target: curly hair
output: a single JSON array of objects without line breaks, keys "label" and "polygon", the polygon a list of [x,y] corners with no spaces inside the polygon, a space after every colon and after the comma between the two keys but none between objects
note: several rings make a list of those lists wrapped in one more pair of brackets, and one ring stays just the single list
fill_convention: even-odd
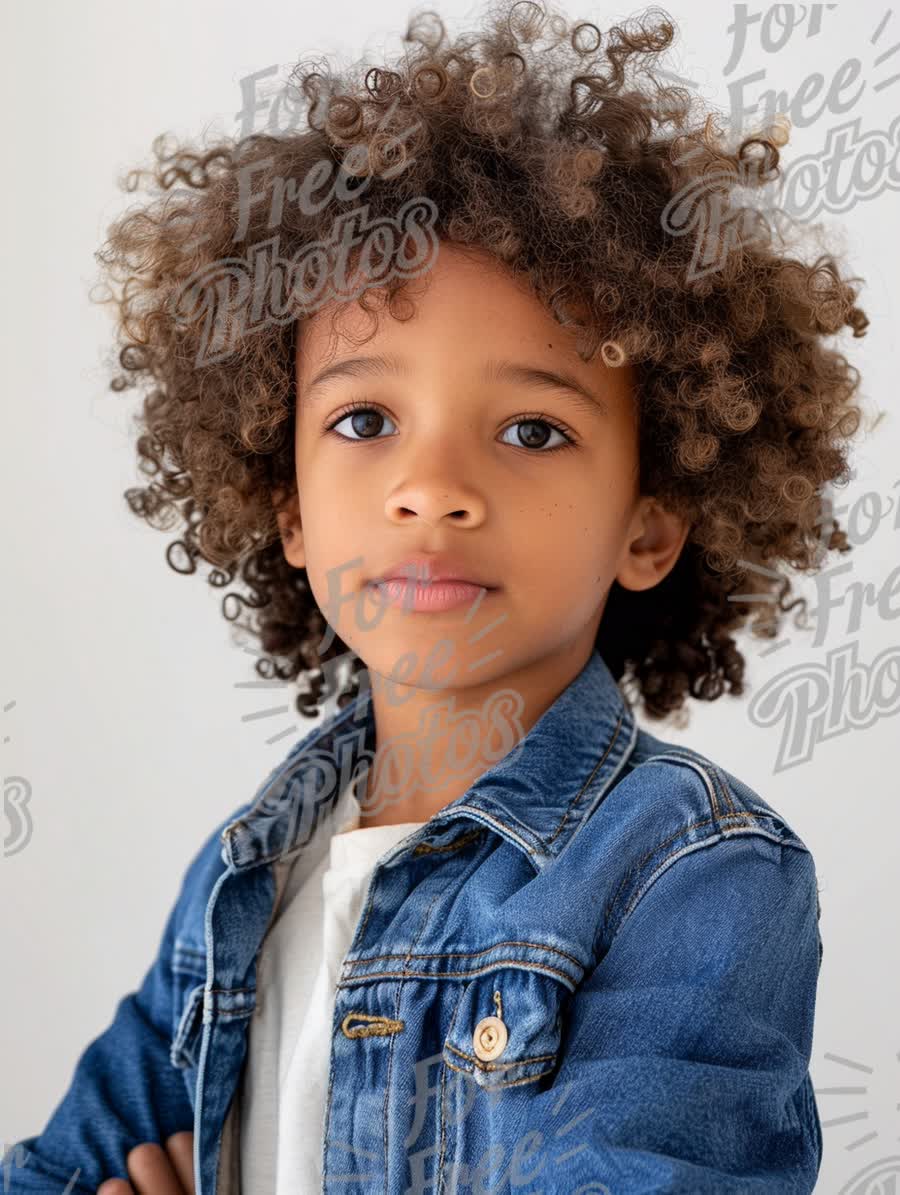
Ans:
[{"label": "curly hair", "polygon": [[[362,662],[351,652],[348,679],[330,689],[321,665],[350,651],[337,636],[319,653],[325,623],[303,570],[286,562],[276,520],[276,496],[295,493],[295,332],[309,313],[299,308],[253,327],[236,318],[229,350],[202,361],[209,311],[196,301],[198,279],[240,287],[234,244],[243,238],[249,252],[273,238],[270,206],[241,199],[250,171],[261,193],[280,194],[279,252],[291,261],[326,241],[356,179],[373,224],[423,196],[436,206],[435,236],[487,251],[522,275],[561,325],[575,328],[581,359],[633,365],[637,382],[641,492],[688,520],[690,531],[676,565],[655,588],[633,593],[613,582],[595,644],[613,675],[653,719],[681,710],[687,694],[706,701],[743,690],[744,658],[730,632],[749,621],[756,636],[775,636],[792,588],[779,563],[814,572],[826,551],[852,547],[834,519],[823,534],[823,486],[848,483],[847,442],[859,426],[858,371],[823,339],[848,326],[861,337],[869,321],[829,253],[808,264],[780,249],[761,211],[734,202],[738,187],[760,187],[778,176],[784,124],[751,134],[729,151],[724,133],[684,87],[661,85],[652,63],[673,41],[675,25],[664,10],[654,9],[603,32],[590,22],[572,22],[529,0],[492,5],[481,33],[449,40],[437,13],[419,13],[407,28],[403,56],[388,66],[355,65],[337,76],[300,63],[292,73],[309,106],[305,127],[170,148],[156,138],[153,168],[130,171],[126,188],[151,178],[157,198],[119,216],[99,253],[116,308],[115,391],[140,385],[144,392],[137,441],[140,471],[153,480],[124,494],[131,510],[159,530],[181,525],[166,557],[174,570],[192,574],[203,559],[214,587],[242,583],[222,600],[223,616],[234,622],[245,606],[257,621],[242,625],[260,640],[259,675],[299,681],[296,708],[314,718],[324,691],[342,706],[358,691]],[[284,202],[323,162],[343,180],[315,210]],[[706,212],[727,211],[726,220],[695,220],[675,235],[665,218],[700,187]],[[720,252],[714,268],[698,273],[692,266],[702,235]],[[399,269],[381,289],[391,311],[408,284]],[[275,267],[258,254],[256,286],[269,287]]]}]

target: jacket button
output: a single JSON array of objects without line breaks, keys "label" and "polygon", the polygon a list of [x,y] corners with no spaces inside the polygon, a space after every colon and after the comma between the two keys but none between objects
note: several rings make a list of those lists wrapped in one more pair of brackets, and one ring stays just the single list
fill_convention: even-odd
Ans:
[{"label": "jacket button", "polygon": [[475,1029],[473,1037],[473,1045],[476,1056],[483,1061],[489,1061],[498,1057],[503,1051],[507,1043],[508,1037],[506,1025],[498,1016],[488,1016],[479,1021]]}]

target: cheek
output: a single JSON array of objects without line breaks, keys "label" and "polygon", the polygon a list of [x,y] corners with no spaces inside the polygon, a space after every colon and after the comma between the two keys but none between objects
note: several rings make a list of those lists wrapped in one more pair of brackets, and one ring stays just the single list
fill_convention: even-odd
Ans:
[{"label": "cheek", "polygon": [[[358,561],[358,556],[351,552],[344,556],[336,555],[326,559],[318,558],[315,568],[308,568],[308,575],[314,599],[325,620],[347,645],[358,644],[361,633],[371,626],[373,606],[371,600],[367,600],[361,590],[362,585],[363,567]],[[348,567],[348,561],[353,561],[352,567]]]},{"label": "cheek", "polygon": [[359,538],[360,528],[372,527],[373,496],[370,488],[363,488],[361,481],[362,472],[345,464],[340,469],[318,467],[309,471],[305,491],[310,521],[322,528],[321,541],[347,542],[356,538],[357,543],[366,543],[365,537]]},{"label": "cheek", "polygon": [[[354,539],[358,543],[358,526],[366,506],[354,489],[352,477],[336,474],[334,470],[315,467],[298,471],[299,506],[305,539],[310,550],[315,550],[316,554],[328,557],[330,567],[339,562],[336,557],[351,557]],[[341,476],[341,480],[336,483],[335,476]]]},{"label": "cheek", "polygon": [[516,569],[522,583],[523,592],[528,594],[536,609],[564,609],[569,606],[581,613],[592,607],[608,588],[615,574],[621,545],[618,526],[603,520],[600,512],[592,514],[583,510],[568,512],[570,518],[564,520],[537,515],[529,529],[517,537],[523,548]]}]

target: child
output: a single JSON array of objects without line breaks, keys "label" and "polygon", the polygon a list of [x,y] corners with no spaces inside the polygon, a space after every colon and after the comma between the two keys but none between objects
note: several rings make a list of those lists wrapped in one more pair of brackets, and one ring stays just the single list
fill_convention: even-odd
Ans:
[{"label": "child", "polygon": [[[862,336],[868,321],[830,257],[808,265],[776,251],[763,220],[724,206],[739,185],[758,186],[777,174],[783,122],[731,146],[682,89],[661,86],[650,67],[674,37],[671,23],[600,30],[522,3],[496,7],[481,36],[449,42],[432,13],[419,18],[402,63],[331,81],[303,73],[309,127],[171,155],[158,181],[186,188],[114,224],[103,260],[116,281],[127,385],[147,385],[138,451],[150,481],[127,495],[133,511],[160,529],[182,522],[173,568],[212,564],[211,584],[242,583],[271,674],[304,684],[297,709],[312,718],[332,695],[338,702],[210,837],[189,867],[151,970],[80,1059],[70,1089],[22,1165],[7,1166],[13,1193],[82,1192],[189,1190],[185,1167],[150,1180],[134,1165],[138,1146],[193,1132],[193,1180],[199,1195],[507,1190],[725,1193],[813,1191],[822,1156],[821,1130],[808,1071],[821,949],[815,865],[804,843],[762,797],[719,764],[637,726],[634,703],[653,720],[742,689],[744,661],[732,635],[753,614],[755,631],[773,636],[791,584],[778,562],[808,569],[848,542],[834,523],[821,538],[824,486],[848,480],[847,445],[859,422],[855,370],[823,341],[847,325]],[[669,217],[687,196],[704,217],[674,228]]]}]

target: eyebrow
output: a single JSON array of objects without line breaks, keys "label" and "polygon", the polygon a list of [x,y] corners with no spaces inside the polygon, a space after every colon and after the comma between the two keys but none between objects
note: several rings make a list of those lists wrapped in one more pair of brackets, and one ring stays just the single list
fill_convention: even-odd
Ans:
[{"label": "eyebrow", "polygon": [[[570,374],[504,359],[487,361],[482,371],[483,381],[505,381],[537,389],[551,389],[567,395],[578,408],[594,414],[609,415],[609,407],[605,400],[591,391]],[[408,377],[410,373],[409,362],[388,353],[347,358],[324,368],[317,373],[306,388],[307,394],[331,381],[341,378],[385,377],[390,375]]]}]

